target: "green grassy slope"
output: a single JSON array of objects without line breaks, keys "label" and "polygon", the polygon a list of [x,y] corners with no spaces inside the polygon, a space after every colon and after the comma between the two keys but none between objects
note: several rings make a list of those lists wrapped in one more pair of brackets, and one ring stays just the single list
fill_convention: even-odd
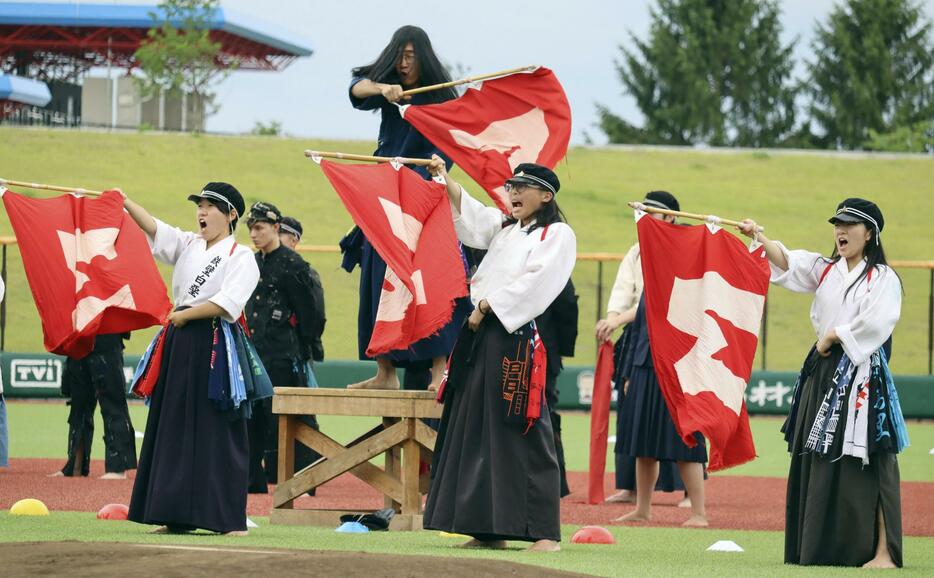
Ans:
[{"label": "green grassy slope", "polygon": [[[828,156],[773,156],[763,153],[713,154],[695,151],[632,151],[574,148],[557,169],[563,184],[559,200],[578,236],[580,252],[624,252],[636,239],[627,203],[652,189],[667,189],[679,196],[683,209],[735,218],[751,216],[767,227],[767,233],[791,246],[829,251],[832,230],[826,221],[840,199],[861,195],[879,201],[886,215],[887,228],[883,236],[890,259],[908,260],[934,259],[934,241],[929,216],[934,210],[934,159],[858,159]],[[332,246],[353,223],[318,168],[301,154],[304,148],[369,153],[373,143],[260,138],[12,129],[0,127],[0,177],[94,188],[119,186],[160,218],[183,227],[194,227],[194,208],[184,198],[212,179],[232,182],[244,193],[247,203],[267,199],[304,222],[305,244]],[[329,323],[324,342],[329,358],[347,359],[356,357],[357,276],[340,271],[337,254],[305,255],[321,273],[326,288]],[[811,299],[775,288],[770,295],[768,363],[770,369],[796,369],[813,337],[806,312]],[[902,270],[906,293],[902,319],[896,331],[895,372],[925,373],[929,272]],[[16,249],[9,250],[7,350],[41,351],[41,331]],[[580,262],[573,276],[581,297],[580,337],[575,363],[590,363],[595,353],[591,333],[596,313],[596,263]],[[604,266],[604,305],[618,265],[610,262]],[[141,332],[130,342],[130,351],[141,352],[152,333]],[[0,219],[0,235],[12,234],[5,214]],[[250,243],[244,227],[239,227],[238,239]],[[455,172],[475,194],[478,187]]]}]

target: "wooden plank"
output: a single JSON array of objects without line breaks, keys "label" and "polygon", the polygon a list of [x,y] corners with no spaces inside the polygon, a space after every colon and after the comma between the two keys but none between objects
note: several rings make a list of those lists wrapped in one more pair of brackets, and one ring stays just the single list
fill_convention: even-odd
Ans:
[{"label": "wooden plank", "polygon": [[403,423],[398,423],[334,457],[305,470],[292,478],[280,483],[276,488],[273,498],[273,506],[278,507],[287,501],[300,496],[311,488],[316,487],[332,479],[398,444],[406,438],[406,431]]},{"label": "wooden plank", "polygon": [[420,451],[418,443],[411,437],[402,443],[402,484],[403,496],[401,513],[413,515],[421,513],[421,494],[419,490],[419,483]]},{"label": "wooden plank", "polygon": [[273,399],[273,412],[279,414],[294,414],[309,415],[313,414],[330,415],[385,416],[435,418],[440,417],[442,409],[431,392],[411,391],[362,390],[306,388],[275,388],[276,394]]},{"label": "wooden plank", "polygon": [[[385,471],[368,462],[364,462],[350,470],[350,473],[394,500],[402,502],[402,485],[400,481]],[[327,435],[304,424],[299,424],[295,435],[300,442],[315,450],[325,458],[330,459],[338,456],[347,449]],[[355,441],[359,443],[372,435],[377,431],[382,431],[382,425]]]},{"label": "wooden plank", "polygon": [[[395,479],[399,479],[401,470],[401,452],[400,448],[394,447],[385,453],[385,471]],[[391,508],[398,512],[400,510],[402,501],[402,488],[400,479],[400,491],[398,496],[394,496],[384,495],[384,508]],[[399,422],[394,418],[384,417],[382,427],[387,428]]]},{"label": "wooden plank", "polygon": [[420,513],[415,515],[396,513],[392,519],[389,527],[390,531],[421,531],[423,528],[423,517]]},{"label": "wooden plank", "polygon": [[381,398],[427,400],[436,401],[436,394],[432,392],[413,390],[353,390],[334,388],[283,387],[274,387],[275,395],[306,397],[336,397],[352,399]]},{"label": "wooden plank", "polygon": [[414,436],[415,440],[427,450],[429,451],[429,463],[437,440],[437,432],[420,420],[416,420]]},{"label": "wooden plank", "polygon": [[[335,528],[340,525],[340,516],[348,514],[371,513],[375,510],[363,509],[350,511],[346,510],[320,510],[298,509],[291,510],[273,509],[270,513],[270,523],[278,525],[296,525],[321,526]],[[423,515],[409,515],[396,513],[391,520],[389,527],[390,531],[419,531],[423,529]]]},{"label": "wooden plank", "polygon": [[439,418],[443,408],[433,400],[394,399],[390,398],[360,398],[297,396],[290,395],[286,396],[275,396],[273,400],[273,412],[277,414],[318,415],[336,415],[390,417],[402,417]]},{"label": "wooden plank", "polygon": [[289,510],[277,509],[270,510],[270,523],[274,524],[289,525],[299,525],[322,526],[336,528],[341,524],[340,519],[341,515],[368,513],[372,513],[374,510],[306,509],[293,509]]},{"label": "wooden plank", "polygon": [[[294,424],[299,420],[295,417],[287,415],[281,415],[279,419],[278,443],[279,447],[277,469],[278,481],[288,480],[293,477],[294,473],[295,456],[294,445]],[[278,507],[289,509],[293,507],[293,498],[274,505]]]}]

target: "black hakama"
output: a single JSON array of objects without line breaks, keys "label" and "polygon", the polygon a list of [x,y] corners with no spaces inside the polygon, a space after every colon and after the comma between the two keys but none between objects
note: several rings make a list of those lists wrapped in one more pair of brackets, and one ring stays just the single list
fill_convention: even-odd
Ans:
[{"label": "black hakama", "polygon": [[453,351],[445,393],[444,408],[431,470],[432,478],[423,521],[424,528],[469,535],[481,541],[504,540],[538,541],[544,539],[560,541],[560,477],[552,427],[547,407],[542,408],[540,419],[525,433],[526,424],[507,420],[503,397],[504,359],[515,357],[516,337],[507,333],[497,318],[488,315],[482,322],[476,334],[464,325]]},{"label": "black hakama", "polygon": [[247,423],[238,413],[219,410],[208,397],[208,388],[213,332],[211,318],[189,321],[182,329],[168,325],[159,377],[152,394],[147,424],[129,510],[129,520],[145,524],[164,525],[181,530],[200,528],[218,532],[246,530],[246,513],[249,457]]},{"label": "black hakama", "polygon": [[785,563],[811,565],[860,566],[874,558],[878,540],[877,510],[881,507],[884,518],[888,550],[894,563],[902,567],[902,540],[899,478],[899,471],[896,454],[884,451],[871,453],[869,464],[864,467],[860,458],[845,456],[836,460],[832,456],[840,456],[848,404],[842,406],[837,435],[827,456],[818,455],[804,447],[818,411],[828,390],[836,386],[832,380],[843,353],[839,345],[832,348],[830,357],[820,357],[813,349],[806,362],[800,380],[794,423],[787,423],[791,460],[786,499]]},{"label": "black hakama", "polygon": [[663,461],[708,462],[705,441],[701,433],[693,433],[697,444],[690,449],[677,433],[654,370],[649,339],[644,294],[638,306],[636,317],[631,325],[631,333],[626,344],[620,374],[630,381],[620,411],[623,427],[619,433],[616,451],[631,458],[642,457]]},{"label": "black hakama", "polygon": [[[636,479],[635,458],[628,455],[622,442],[626,425],[625,416],[622,410],[625,398],[623,387],[626,378],[623,373],[623,358],[626,352],[628,342],[632,334],[632,324],[625,328],[614,349],[614,382],[617,392],[616,433],[616,441],[614,446],[615,466],[615,488],[619,490],[636,491]],[[659,474],[655,487],[655,491],[671,492],[685,490],[676,462],[662,461],[659,465]]]}]

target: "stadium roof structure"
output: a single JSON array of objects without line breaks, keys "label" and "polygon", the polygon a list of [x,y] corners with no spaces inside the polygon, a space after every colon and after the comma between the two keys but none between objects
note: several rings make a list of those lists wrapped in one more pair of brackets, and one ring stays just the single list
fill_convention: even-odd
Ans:
[{"label": "stadium roof structure", "polygon": [[[25,72],[26,67],[37,67],[45,72],[41,77],[52,78],[54,69],[65,68],[86,70],[92,67],[110,65],[123,68],[132,68],[136,65],[134,54],[152,26],[163,23],[164,19],[154,19],[151,14],[161,14],[162,10],[155,5],[135,4],[45,3],[0,2],[0,66],[3,70]],[[219,6],[208,19],[211,38],[221,46],[217,60],[218,67],[235,66],[242,70],[282,70],[298,57],[310,56],[313,50],[308,41],[295,34],[248,15]]]}]

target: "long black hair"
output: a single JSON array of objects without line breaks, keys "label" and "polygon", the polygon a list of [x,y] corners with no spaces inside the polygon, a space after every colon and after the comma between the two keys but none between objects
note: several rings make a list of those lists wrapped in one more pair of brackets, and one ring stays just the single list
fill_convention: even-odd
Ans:
[{"label": "long black hair", "polygon": [[[866,266],[857,278],[849,285],[844,294],[844,301],[849,292],[857,286],[863,279],[868,277],[869,273],[877,266],[884,266],[890,269],[897,277],[904,293],[904,286],[900,276],[888,263],[881,243],[881,239],[877,239],[878,231],[870,225],[864,223],[870,233],[870,238],[867,240],[863,250],[863,256],[866,261]],[[827,262],[835,264],[841,259],[835,243],[830,259]]]},{"label": "long black hair", "polygon": [[[563,212],[558,205],[553,194],[552,200],[543,203],[541,207],[536,212],[530,216],[529,220],[534,219],[534,224],[528,229],[527,234],[538,228],[544,228],[551,224],[559,222],[566,223],[567,220]],[[504,222],[504,227],[517,223],[519,220],[510,216]]]},{"label": "long black hair", "polygon": [[[427,33],[417,26],[406,25],[395,31],[389,43],[371,64],[352,68],[352,77],[357,78],[366,78],[375,82],[391,84],[401,84],[401,79],[396,70],[396,66],[407,44],[411,43],[414,49],[418,71],[418,82],[422,86],[444,83],[452,80],[447,70],[441,63],[434,51]],[[439,103],[456,98],[457,94],[453,87],[426,92],[421,95],[422,102],[430,104]]]}]

